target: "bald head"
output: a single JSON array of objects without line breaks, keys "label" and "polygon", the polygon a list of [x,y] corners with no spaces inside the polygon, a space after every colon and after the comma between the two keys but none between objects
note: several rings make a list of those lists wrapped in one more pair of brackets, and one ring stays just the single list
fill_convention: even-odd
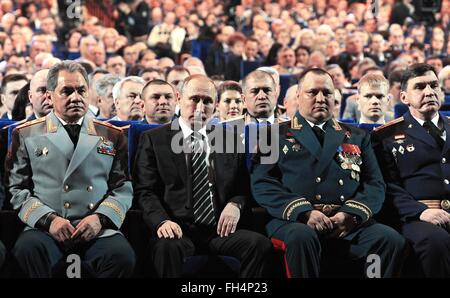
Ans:
[{"label": "bald head", "polygon": [[28,96],[31,103],[33,107],[33,110],[37,118],[42,117],[46,115],[51,111],[53,107],[49,102],[49,96],[46,91],[47,81],[47,76],[50,69],[42,69],[35,73],[33,77],[30,82],[30,89],[28,92]]}]

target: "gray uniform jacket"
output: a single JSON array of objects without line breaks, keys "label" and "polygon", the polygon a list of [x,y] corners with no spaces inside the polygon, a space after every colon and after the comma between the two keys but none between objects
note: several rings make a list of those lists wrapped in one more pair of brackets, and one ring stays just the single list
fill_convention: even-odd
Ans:
[{"label": "gray uniform jacket", "polygon": [[[60,216],[69,220],[75,225],[83,218],[93,213],[105,214],[119,229],[123,222],[127,211],[130,207],[132,202],[132,187],[127,170],[127,145],[121,130],[113,126],[94,119],[89,113],[85,115],[81,128],[78,142],[75,148],[64,127],[52,111],[46,117],[29,122],[17,127],[13,133],[13,141],[7,158],[7,186],[12,196],[11,202],[15,210],[19,210],[19,217],[27,225],[26,229],[34,228],[37,221],[43,216],[51,212],[55,212]],[[109,236],[118,232],[113,230],[104,230],[100,232],[99,237]]]}]

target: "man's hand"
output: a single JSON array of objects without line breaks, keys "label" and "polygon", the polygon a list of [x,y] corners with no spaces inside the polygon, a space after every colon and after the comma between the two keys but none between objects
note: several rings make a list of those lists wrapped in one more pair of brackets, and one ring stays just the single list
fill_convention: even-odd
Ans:
[{"label": "man's hand", "polygon": [[75,229],[70,222],[70,221],[61,217],[55,217],[52,221],[50,225],[49,231],[50,235],[54,238],[59,242],[63,242],[70,239]]},{"label": "man's hand", "polygon": [[432,223],[432,224],[436,225],[449,229],[450,227],[450,214],[445,211],[441,209],[432,209],[430,208],[423,211],[420,216],[420,220]]},{"label": "man's hand", "polygon": [[176,237],[178,239],[180,239],[183,235],[181,227],[176,223],[172,221],[168,220],[162,224],[158,229],[157,232],[158,238],[168,238],[172,239]]},{"label": "man's hand", "polygon": [[76,229],[73,233],[71,237],[71,239],[76,239],[78,238],[83,240],[87,242],[88,241],[92,240],[100,232],[102,227],[100,222],[99,217],[97,214],[93,214],[86,217],[81,220],[76,227]]},{"label": "man's hand", "polygon": [[227,236],[235,232],[238,222],[240,218],[240,210],[235,203],[230,202],[226,205],[221,214],[219,220],[217,227],[217,234],[221,237]]},{"label": "man's hand", "polygon": [[330,234],[331,239],[332,238],[340,238],[344,237],[351,231],[356,227],[356,223],[354,220],[353,216],[347,213],[343,212],[338,212],[332,217],[330,217],[330,219],[333,223],[335,227],[335,229],[332,234]]},{"label": "man's hand", "polygon": [[331,232],[333,228],[333,224],[331,220],[326,215],[321,212],[317,210],[314,210],[306,212],[305,217],[306,215],[306,224],[313,229],[314,229],[320,233],[326,233]]}]

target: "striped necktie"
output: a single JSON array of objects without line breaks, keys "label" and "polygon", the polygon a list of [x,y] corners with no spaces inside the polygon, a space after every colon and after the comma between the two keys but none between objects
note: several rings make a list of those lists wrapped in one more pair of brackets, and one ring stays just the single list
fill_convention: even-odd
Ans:
[{"label": "striped necktie", "polygon": [[208,176],[208,167],[206,161],[206,145],[202,135],[195,131],[192,135],[192,182],[194,209],[194,220],[196,224],[211,225],[215,225],[216,223],[214,209]]}]

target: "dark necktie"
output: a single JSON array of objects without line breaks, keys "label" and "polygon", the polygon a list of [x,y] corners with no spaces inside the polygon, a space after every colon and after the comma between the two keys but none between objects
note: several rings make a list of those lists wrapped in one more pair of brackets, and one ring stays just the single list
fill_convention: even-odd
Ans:
[{"label": "dark necktie", "polygon": [[316,125],[314,125],[312,129],[313,129],[314,133],[316,136],[321,146],[323,146],[325,132],[318,126]]},{"label": "dark necktie", "polygon": [[214,209],[208,176],[208,169],[206,161],[206,145],[202,135],[195,131],[192,135],[192,182],[194,209],[194,219],[195,223],[207,225],[216,225]]},{"label": "dark necktie", "polygon": [[76,146],[78,141],[81,127],[81,125],[75,124],[68,124],[64,125],[64,127],[66,130],[68,134],[74,145],[75,146]]},{"label": "dark necktie", "polygon": [[445,142],[444,141],[441,136],[442,136],[442,131],[437,127],[436,127],[432,121],[428,120],[423,124],[423,126],[428,133],[434,138],[438,145],[442,148]]}]

